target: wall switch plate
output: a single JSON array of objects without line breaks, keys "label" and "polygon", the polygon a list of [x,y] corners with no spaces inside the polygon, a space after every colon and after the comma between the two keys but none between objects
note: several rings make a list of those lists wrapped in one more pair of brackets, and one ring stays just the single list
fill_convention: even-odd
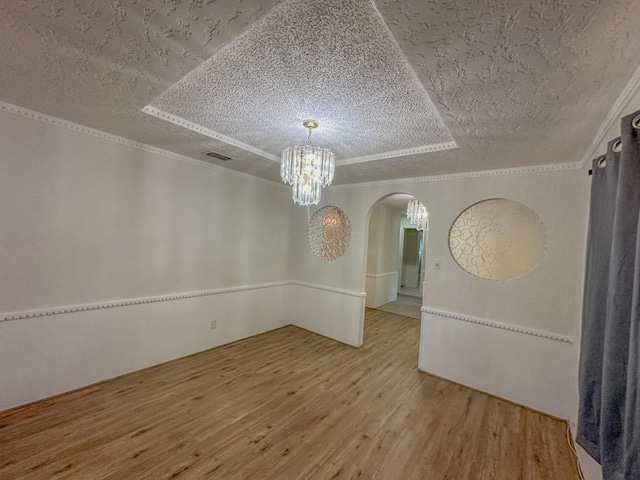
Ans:
[{"label": "wall switch plate", "polygon": [[433,262],[433,268],[437,270],[440,269],[441,261],[440,259],[434,259]]},{"label": "wall switch plate", "polygon": [[217,327],[217,320],[211,320],[210,327],[210,329],[216,329]]}]

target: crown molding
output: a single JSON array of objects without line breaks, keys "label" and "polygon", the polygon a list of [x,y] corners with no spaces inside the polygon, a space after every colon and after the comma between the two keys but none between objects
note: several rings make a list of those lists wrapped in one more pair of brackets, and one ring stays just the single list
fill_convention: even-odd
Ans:
[{"label": "crown molding", "polygon": [[[221,133],[149,105],[146,105],[141,111],[152,116],[217,140],[255,154],[275,162],[280,162],[280,157]],[[458,148],[456,141],[423,146],[406,149],[350,158],[336,161],[336,167],[340,166],[379,160],[398,157],[445,150],[454,148]]]},{"label": "crown molding", "polygon": [[611,128],[625,115],[625,110],[628,106],[631,100],[640,90],[640,67],[638,67],[625,87],[614,103],[594,136],[580,163],[582,169],[594,158],[598,155],[597,151],[601,143],[608,140],[606,136]]},{"label": "crown molding", "polygon": [[444,143],[428,145],[395,151],[383,152],[382,153],[350,158],[336,161],[336,167],[385,159],[419,154],[458,148],[457,142],[453,141]]},{"label": "crown molding", "polygon": [[[223,167],[190,157],[132,140],[123,137],[52,116],[0,101],[0,111],[47,123],[129,147],[228,175],[274,186],[285,189],[290,187],[279,182]],[[574,162],[531,166],[479,171],[427,176],[335,185],[327,187],[328,190],[334,189],[361,188],[372,186],[397,185],[443,181],[491,176],[514,175],[580,169],[584,167],[583,162]],[[636,90],[640,87],[640,69],[636,72],[638,76]],[[591,159],[591,153],[584,158]],[[345,162],[351,159],[341,161]]]},{"label": "crown molding", "polygon": [[[236,177],[264,183],[281,188],[288,188],[285,184],[216,165],[139,142],[52,116],[0,101],[0,111],[47,123],[112,142],[193,165]],[[378,181],[337,185],[326,187],[331,189],[359,188],[373,186],[394,185],[412,183],[421,183],[501,175],[512,175],[576,169],[581,169],[584,165],[580,162],[512,168],[469,172]],[[366,160],[357,160],[368,157],[358,157],[337,162],[337,166]],[[275,161],[280,161],[276,157],[256,148],[257,154]],[[454,141],[440,145],[456,145],[438,149],[442,150],[448,148],[458,148]],[[636,72],[638,76],[636,88],[640,85],[640,69]],[[411,149],[388,153],[409,152]],[[405,155],[410,153],[401,153],[397,156]],[[588,154],[586,158],[591,158]]]},{"label": "crown molding", "polygon": [[292,284],[314,289],[316,289],[348,296],[360,298],[366,298],[366,292],[362,292],[340,289],[328,286],[316,284],[300,281],[293,281]]},{"label": "crown molding", "polygon": [[169,122],[179,126],[196,132],[227,144],[231,145],[273,161],[277,162],[281,161],[277,156],[231,137],[225,135],[164,111],[148,105],[141,109],[141,111],[155,117]]},{"label": "crown molding", "polygon": [[277,181],[270,180],[227,168],[216,165],[149,145],[96,129],[88,127],[52,116],[0,101],[0,111],[39,121],[95,137],[139,150],[154,154],[217,172],[245,179],[259,182],[282,188],[287,188],[287,186]]},{"label": "crown molding", "polygon": [[335,189],[360,188],[375,186],[396,185],[433,182],[442,181],[495,176],[520,175],[582,169],[581,162],[566,162],[564,163],[548,164],[533,166],[488,170],[450,174],[416,177],[366,182],[335,185],[326,188],[330,190]]},{"label": "crown molding", "polygon": [[500,329],[522,334],[538,337],[569,344],[575,343],[572,337],[545,331],[535,330],[517,326],[466,315],[439,310],[423,306],[421,312],[457,320],[484,326]]},{"label": "crown molding", "polygon": [[217,295],[263,289],[291,285],[292,281],[283,281],[260,284],[240,286],[165,295],[146,297],[133,298],[122,300],[72,305],[45,309],[33,310],[0,314],[0,322],[26,319],[75,313],[114,308],[145,304],[164,302]]}]

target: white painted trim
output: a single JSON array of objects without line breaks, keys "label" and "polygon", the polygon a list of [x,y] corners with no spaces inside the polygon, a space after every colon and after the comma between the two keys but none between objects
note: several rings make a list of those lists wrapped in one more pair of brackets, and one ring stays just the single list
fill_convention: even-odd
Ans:
[{"label": "white painted trim", "polygon": [[231,293],[292,285],[298,285],[344,295],[360,298],[366,297],[366,292],[358,292],[305,282],[293,281],[282,281],[260,284],[239,286],[164,295],[91,303],[71,305],[34,310],[0,313],[0,322],[27,319],[32,318],[90,311],[96,310],[170,301]]},{"label": "white painted trim", "polygon": [[536,330],[489,320],[476,317],[463,315],[456,313],[443,311],[423,306],[421,308],[421,312],[471,323],[509,331],[533,336],[561,342],[569,344],[573,344],[574,342],[573,338],[564,335],[558,334],[552,332]]},{"label": "white painted trim", "polygon": [[362,292],[340,289],[328,286],[321,285],[298,281],[292,281],[293,284],[310,288],[322,290],[343,295],[355,297],[360,298],[366,298],[366,292]]},{"label": "white painted trim", "polygon": [[0,322],[33,318],[38,317],[49,316],[120,307],[178,300],[254,290],[290,285],[292,281],[283,281],[252,285],[239,286],[165,295],[146,297],[132,298],[128,299],[94,303],[81,304],[43,309],[0,314]]},{"label": "white painted trim", "polygon": [[387,180],[357,183],[334,185],[326,188],[331,189],[362,188],[373,186],[377,186],[394,185],[412,183],[423,183],[452,180],[493,176],[514,175],[537,173],[543,172],[573,170],[582,168],[581,162],[568,162],[566,163],[548,164],[542,165],[489,170],[438,175]]},{"label": "white painted trim", "polygon": [[394,151],[383,152],[376,154],[350,158],[336,161],[336,167],[340,166],[360,163],[398,157],[406,156],[458,148],[458,144],[454,141],[449,142],[429,145]]},{"label": "white painted trim", "polygon": [[218,132],[207,128],[149,105],[141,109],[141,111],[155,117],[169,122],[179,126],[204,135],[227,144],[234,146],[276,162],[281,161],[277,156]]},{"label": "white painted trim", "polygon": [[[280,158],[273,154],[260,149],[252,145],[243,142],[206,127],[152,106],[147,104],[141,111],[160,119],[201,134],[222,142],[242,149],[276,162],[280,162]],[[383,152],[376,154],[350,158],[336,161],[336,166],[346,165],[399,157],[444,150],[458,148],[457,142],[453,141],[444,143],[429,145],[394,151]]]},{"label": "white painted trim", "polygon": [[184,155],[179,154],[145,144],[99,130],[88,127],[72,122],[14,105],[0,101],[0,111],[47,123],[123,145],[150,153],[158,155],[222,173],[254,181],[263,182],[267,182],[271,185],[286,188],[291,188],[277,181],[273,181],[238,171],[216,165]]},{"label": "white painted trim", "polygon": [[[89,127],[4,102],[0,101],[0,111],[13,114],[65,128],[126,146],[222,173],[258,182],[267,183],[283,188],[290,188],[282,183],[213,164],[187,156],[179,154]],[[551,171],[578,169],[584,168],[581,162],[564,163],[481,171],[398,179],[336,185],[327,188],[332,189],[341,189],[348,188],[428,182],[500,175],[524,174]]]},{"label": "white painted trim", "polygon": [[391,276],[400,274],[396,271],[392,271],[394,272],[390,272],[378,274],[371,274],[367,273],[366,276],[366,277],[371,278],[379,278]]},{"label": "white painted trim", "polygon": [[582,169],[586,164],[598,155],[597,149],[602,142],[606,140],[605,136],[616,122],[620,122],[630,101],[640,90],[640,67],[638,67],[621,93],[612,106],[593,138],[580,163]]}]

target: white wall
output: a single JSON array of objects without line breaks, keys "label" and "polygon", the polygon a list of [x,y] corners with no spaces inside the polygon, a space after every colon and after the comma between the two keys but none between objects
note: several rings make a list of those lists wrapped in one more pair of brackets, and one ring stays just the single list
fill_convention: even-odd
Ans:
[{"label": "white wall", "polygon": [[369,225],[365,290],[367,294],[366,299],[366,306],[370,308],[376,308],[397,299],[399,275],[398,267],[399,261],[399,232],[401,216],[401,211],[390,206],[379,204],[372,208]]},{"label": "white wall", "polygon": [[359,318],[364,315],[365,299],[365,293],[332,288],[328,286],[302,282],[292,286],[287,295],[289,306],[289,323],[299,327],[355,347],[361,346],[363,339],[362,323],[347,321],[351,318]]},{"label": "white wall", "polygon": [[[290,248],[293,207],[288,189],[277,184],[213,168],[205,168],[46,122],[2,112],[0,120],[0,276],[0,327],[0,410],[65,391],[288,324],[283,296],[290,278]],[[171,299],[165,296],[207,290],[203,296]],[[44,310],[45,316],[7,320],[34,310]],[[107,302],[106,308],[87,311],[75,306]],[[109,308],[109,302],[133,300],[139,303]],[[55,314],[58,307],[80,310],[73,313]],[[161,301],[146,303],[137,299],[159,296]],[[217,329],[210,330],[210,320],[218,320]]]},{"label": "white wall", "polygon": [[[2,384],[1,409],[54,394],[291,323],[355,346],[362,344],[366,258],[367,214],[377,200],[391,193],[411,193],[430,207],[431,228],[427,265],[440,258],[441,270],[427,268],[425,308],[575,338],[582,284],[578,271],[584,256],[585,202],[587,178],[576,170],[420,182],[408,181],[331,188],[324,191],[323,205],[334,204],[344,209],[351,221],[352,239],[347,254],[330,263],[311,256],[306,243],[306,223],[315,209],[293,207],[287,187],[212,168],[203,168],[49,123],[2,112],[0,116],[0,141],[4,147],[0,175],[0,311],[6,320],[41,308],[47,315],[0,322],[0,380]],[[550,361],[564,379],[567,342],[532,350],[534,358],[517,356],[517,342],[555,341],[471,322],[425,313],[422,330],[420,368],[468,384],[470,364],[476,369],[473,386],[564,417],[567,392],[558,392],[556,405],[550,407],[537,399],[521,399],[515,392],[538,386],[538,392],[546,391],[539,371]],[[446,237],[449,226],[461,210],[482,199],[504,196],[521,202],[538,212],[547,227],[549,249],[533,273],[511,282],[492,282],[475,278],[460,269],[449,256]],[[148,298],[163,300],[82,312],[82,305]],[[396,266],[392,255],[376,258],[376,276]],[[443,361],[462,344],[466,346],[455,362]],[[521,369],[520,379],[500,367],[500,363]],[[55,308],[79,306],[76,313],[55,314]],[[176,294],[204,291],[203,296],[169,298]],[[388,239],[392,246],[384,251],[397,252],[397,233]],[[208,328],[212,318],[219,322],[216,331]]]},{"label": "white wall", "polygon": [[395,271],[379,274],[373,274],[367,273],[365,286],[366,298],[366,307],[374,309],[393,301],[397,300],[399,272]]},{"label": "white wall", "polygon": [[[298,229],[293,230],[298,259],[294,272],[296,279],[356,292],[364,287],[366,261],[364,248],[367,231],[366,218],[370,207],[380,198],[392,193],[406,193],[415,196],[429,208],[430,220],[429,245],[426,261],[424,306],[432,312],[423,314],[419,368],[568,419],[575,398],[574,377],[582,284],[581,270],[584,259],[588,179],[581,170],[529,171],[512,174],[483,174],[461,178],[453,176],[429,181],[411,180],[332,187],[323,192],[322,205],[332,204],[342,208],[350,218],[352,229],[351,245],[344,257],[332,263],[315,260],[301,245],[305,244]],[[480,279],[465,272],[455,263],[448,250],[448,229],[460,212],[478,201],[497,197],[508,198],[525,204],[541,217],[547,229],[547,250],[536,270],[519,279],[501,282]],[[339,328],[356,330],[363,318],[354,315],[340,318]],[[324,324],[328,336],[339,337],[332,334],[331,325]],[[435,259],[440,259],[440,269],[432,268]],[[302,222],[306,219],[298,212],[295,221]],[[456,362],[449,362],[452,352],[456,353]],[[520,392],[532,393],[526,399]]]},{"label": "white wall", "polygon": [[561,418],[569,418],[572,405],[572,388],[575,381],[575,346],[569,343],[573,337],[557,336],[544,332],[526,330],[508,324],[496,323],[473,317],[434,314],[423,310],[419,366],[422,370],[495,395]]},{"label": "white wall", "polygon": [[[3,150],[0,162],[0,310],[3,320],[41,309],[47,315],[0,322],[0,410],[25,403],[291,323],[355,346],[362,344],[366,258],[367,212],[379,198],[392,193],[411,193],[429,206],[431,225],[421,343],[420,368],[569,419],[575,427],[575,409],[579,324],[589,179],[584,171],[574,170],[473,177],[421,182],[415,180],[335,187],[324,191],[322,205],[333,204],[345,210],[352,224],[352,242],[345,257],[325,263],[307,252],[306,223],[315,209],[293,207],[288,190],[279,185],[217,169],[203,168],[56,125],[6,113],[0,113],[0,138]],[[446,237],[450,224],[460,211],[478,200],[503,196],[524,203],[539,214],[547,227],[548,249],[538,269],[523,278],[507,282],[482,281],[463,272],[449,256]],[[397,271],[390,261],[376,259],[375,275]],[[590,479],[598,478],[596,463],[585,459],[583,465]],[[55,308],[81,305],[78,312],[57,314]],[[173,294],[205,291],[201,296],[170,299]],[[107,308],[110,302],[133,300],[134,304]],[[85,304],[100,305],[101,309],[81,311]],[[431,268],[434,259],[441,259],[441,270]],[[212,318],[219,322],[216,330],[209,329]],[[142,304],[148,296],[160,301]],[[299,284],[287,284],[293,277]]]}]

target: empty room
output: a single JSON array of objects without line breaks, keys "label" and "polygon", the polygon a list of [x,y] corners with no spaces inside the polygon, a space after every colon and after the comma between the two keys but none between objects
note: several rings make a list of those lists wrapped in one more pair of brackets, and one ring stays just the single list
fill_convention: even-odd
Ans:
[{"label": "empty room", "polygon": [[445,480],[640,480],[640,59],[637,40],[640,10],[634,0],[389,1],[385,0],[6,0],[0,5],[0,479]]}]

